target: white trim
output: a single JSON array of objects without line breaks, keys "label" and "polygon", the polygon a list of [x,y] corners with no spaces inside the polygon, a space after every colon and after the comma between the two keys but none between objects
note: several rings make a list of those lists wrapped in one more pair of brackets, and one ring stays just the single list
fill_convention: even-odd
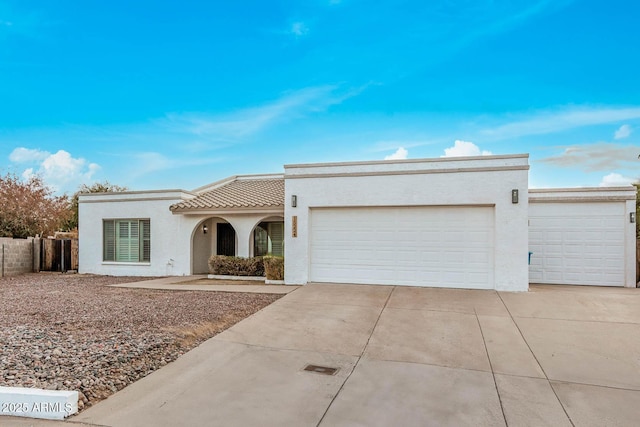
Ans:
[{"label": "white trim", "polygon": [[585,187],[565,188],[546,188],[528,189],[529,193],[554,193],[577,192],[606,192],[629,191],[636,191],[633,185],[628,186],[606,187]]},{"label": "white trim", "polygon": [[348,172],[336,173],[313,173],[292,175],[288,175],[287,179],[323,178],[350,177],[386,176],[397,175],[435,174],[442,173],[458,173],[481,172],[495,172],[508,171],[529,170],[529,165],[524,166],[501,166],[469,168],[459,168],[451,169],[447,168],[437,169],[423,169],[409,170],[387,171]]},{"label": "white trim", "polygon": [[401,164],[420,163],[465,161],[470,160],[489,160],[512,159],[528,159],[530,154],[526,154],[503,155],[473,156],[448,157],[432,158],[409,159],[393,160],[358,161],[352,162],[336,162],[318,163],[294,164],[284,165],[284,169],[303,168],[316,168],[323,167],[346,166],[375,165],[384,165]]},{"label": "white trim", "polygon": [[182,190],[153,190],[149,191],[124,192],[104,193],[87,193],[79,195],[79,203],[99,203],[122,202],[158,201],[167,200],[174,200],[177,202],[188,200],[196,197],[196,195]]},{"label": "white trim", "polygon": [[208,208],[194,209],[188,208],[170,210],[173,215],[207,215],[218,216],[236,214],[266,214],[268,215],[277,214],[283,217],[284,213],[284,206],[280,207],[263,209],[259,207],[253,208],[216,209]]},{"label": "white trim", "polygon": [[265,276],[242,276],[224,275],[208,274],[207,279],[217,280],[246,281],[265,281]]},{"label": "white trim", "polygon": [[133,262],[113,261],[102,261],[101,265],[112,265],[133,266],[149,266],[152,264],[149,262]]},{"label": "white trim", "polygon": [[634,186],[626,187],[595,187],[573,188],[532,189],[528,190],[530,203],[561,203],[584,202],[606,202],[625,201],[630,200],[635,201],[637,192]]}]

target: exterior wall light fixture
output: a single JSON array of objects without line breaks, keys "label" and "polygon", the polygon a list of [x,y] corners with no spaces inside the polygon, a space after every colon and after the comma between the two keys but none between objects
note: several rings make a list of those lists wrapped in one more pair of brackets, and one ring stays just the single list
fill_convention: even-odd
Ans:
[{"label": "exterior wall light fixture", "polygon": [[208,232],[208,226],[205,224],[204,223],[202,228],[203,234],[207,234]]},{"label": "exterior wall light fixture", "polygon": [[511,194],[512,202],[513,204],[517,204],[519,201],[519,190],[517,189],[512,189]]},{"label": "exterior wall light fixture", "polygon": [[631,212],[630,215],[630,223],[635,223],[636,221],[636,214],[635,212]]},{"label": "exterior wall light fixture", "polygon": [[297,195],[292,195],[291,198],[291,206],[293,207],[297,207]]}]

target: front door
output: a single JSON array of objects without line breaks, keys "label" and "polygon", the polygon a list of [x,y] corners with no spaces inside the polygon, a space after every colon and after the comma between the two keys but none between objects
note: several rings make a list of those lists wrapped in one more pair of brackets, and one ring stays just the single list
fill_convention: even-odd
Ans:
[{"label": "front door", "polygon": [[217,223],[217,255],[235,256],[236,252],[235,243],[236,240],[235,231],[232,226],[228,223]]}]

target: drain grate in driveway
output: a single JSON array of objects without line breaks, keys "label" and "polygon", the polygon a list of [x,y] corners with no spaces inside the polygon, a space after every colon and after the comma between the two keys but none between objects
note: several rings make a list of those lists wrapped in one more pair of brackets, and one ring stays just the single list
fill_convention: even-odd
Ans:
[{"label": "drain grate in driveway", "polygon": [[313,372],[326,375],[333,375],[340,369],[338,368],[327,367],[315,365],[308,365],[304,368],[304,372],[305,371]]}]

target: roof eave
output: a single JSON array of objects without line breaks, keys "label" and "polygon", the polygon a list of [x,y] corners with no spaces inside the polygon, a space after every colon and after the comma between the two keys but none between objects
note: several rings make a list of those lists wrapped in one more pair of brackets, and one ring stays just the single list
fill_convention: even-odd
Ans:
[{"label": "roof eave", "polygon": [[191,208],[171,209],[172,214],[189,215],[210,215],[233,214],[254,214],[258,213],[273,214],[284,214],[284,205],[280,206],[245,207],[208,208]]}]

